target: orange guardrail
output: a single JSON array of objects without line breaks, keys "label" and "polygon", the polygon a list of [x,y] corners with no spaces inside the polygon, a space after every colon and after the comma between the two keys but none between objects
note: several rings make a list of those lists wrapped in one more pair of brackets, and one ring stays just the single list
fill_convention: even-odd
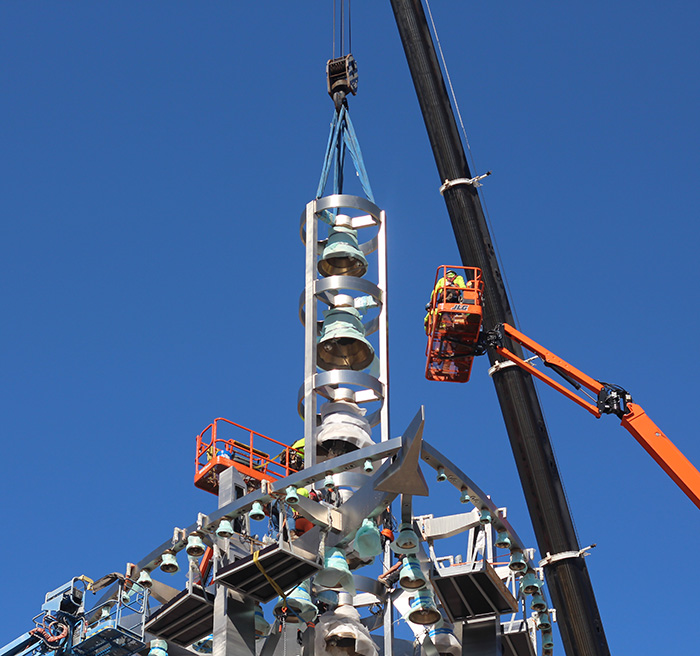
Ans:
[{"label": "orange guardrail", "polygon": [[286,477],[303,467],[303,449],[297,449],[226,419],[219,417],[208,425],[197,437],[195,467],[195,486],[215,494],[218,494],[218,474],[226,468],[233,466],[252,482],[266,480],[271,481]]}]

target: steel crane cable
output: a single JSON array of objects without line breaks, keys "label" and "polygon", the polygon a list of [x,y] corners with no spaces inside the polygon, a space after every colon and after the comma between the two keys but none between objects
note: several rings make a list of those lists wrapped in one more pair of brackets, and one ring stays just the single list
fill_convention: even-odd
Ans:
[{"label": "steel crane cable", "polygon": [[[462,130],[469,158],[475,172],[477,171],[475,161],[470,146],[457,99],[451,80],[448,68],[430,6],[429,0],[425,0],[434,36],[440,55],[457,116]],[[490,218],[484,195],[482,192],[479,196],[484,211],[484,215],[489,229],[496,256],[506,290],[509,298],[513,298],[512,292],[503,263],[497,241],[495,237],[496,233]],[[520,325],[515,305],[511,303],[511,310],[517,327]],[[551,450],[557,469],[559,466],[556,451],[552,443]],[[571,517],[572,527],[577,540],[579,540],[578,531],[573,517]],[[542,405],[537,385],[534,385],[534,392],[541,407]],[[546,430],[549,434],[548,420],[542,415]],[[566,490],[562,488],[567,505],[570,505]]]},{"label": "steel crane cable", "polygon": [[[433,32],[447,80],[450,92],[455,109],[464,138],[467,151],[475,176],[477,170],[475,161],[473,156],[457,99],[452,83],[444,54],[442,49],[440,40],[433,17],[429,0],[425,0]],[[495,231],[491,221],[485,199],[485,194],[479,194],[495,251],[497,260],[509,297],[513,299],[513,296],[503,264],[503,262],[495,235]],[[516,327],[519,327],[519,321],[515,307],[511,307],[515,319]]]},{"label": "steel crane cable", "polygon": [[[341,58],[345,53],[344,45],[345,23],[345,17],[344,0],[340,0],[340,12],[339,28],[340,54]],[[332,35],[332,58],[336,59],[336,32],[337,14],[336,10],[337,2],[333,0],[333,12]],[[352,31],[351,8],[351,0],[347,0],[348,6],[348,17],[347,21],[348,41],[348,46],[347,51],[349,54],[352,50]]]}]

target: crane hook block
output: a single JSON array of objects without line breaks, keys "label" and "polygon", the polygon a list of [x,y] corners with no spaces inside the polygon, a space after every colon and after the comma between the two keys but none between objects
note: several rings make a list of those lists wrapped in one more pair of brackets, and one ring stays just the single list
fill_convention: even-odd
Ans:
[{"label": "crane hook block", "polygon": [[345,99],[348,93],[357,94],[358,84],[358,75],[356,62],[351,53],[344,56],[329,60],[326,67],[327,77],[327,89],[330,96],[333,100],[337,111],[339,111],[341,106],[345,103]]}]

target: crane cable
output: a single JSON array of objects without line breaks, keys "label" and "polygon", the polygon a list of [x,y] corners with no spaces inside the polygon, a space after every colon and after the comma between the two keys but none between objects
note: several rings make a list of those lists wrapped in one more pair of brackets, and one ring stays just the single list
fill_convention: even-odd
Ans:
[{"label": "crane cable", "polygon": [[[472,167],[476,170],[476,166],[472,152],[470,147],[457,100],[453,87],[440,41],[431,11],[429,0],[425,0],[433,31],[449,86],[456,112],[461,126]],[[504,267],[502,265],[502,260],[495,236],[495,233],[486,204],[483,193],[478,195],[483,207],[485,219],[489,228],[491,239],[493,245],[503,281],[507,291],[508,298],[514,298],[512,293]],[[517,328],[519,325],[519,320],[515,306],[509,303]],[[572,516],[571,521],[577,542],[579,540],[577,527]],[[558,468],[558,461],[556,453],[552,444],[552,455]],[[541,402],[537,386],[533,387],[540,406]],[[565,489],[562,488],[567,505],[569,505],[569,500]],[[542,415],[546,429],[549,433],[549,429],[546,418]]]},{"label": "crane cable", "polygon": [[[341,58],[345,53],[344,43],[345,27],[345,17],[344,0],[339,0],[340,6],[339,34],[340,48],[340,54]],[[336,59],[336,30],[337,14],[336,10],[337,2],[333,0],[333,13],[332,36],[332,58]],[[351,8],[351,0],[347,0],[348,7],[347,16],[348,45],[347,52],[352,52],[352,31]]]},{"label": "crane cable", "polygon": [[[460,124],[469,158],[471,162],[473,170],[476,171],[476,164],[473,156],[457,99],[453,86],[432,13],[429,0],[425,1],[433,32],[447,80],[455,110]],[[490,232],[498,263],[507,292],[509,297],[512,298],[512,292],[503,265],[503,263],[495,236],[495,232],[488,211],[483,193],[479,195],[484,210],[484,214]],[[515,307],[511,306],[517,328],[519,321]]]}]

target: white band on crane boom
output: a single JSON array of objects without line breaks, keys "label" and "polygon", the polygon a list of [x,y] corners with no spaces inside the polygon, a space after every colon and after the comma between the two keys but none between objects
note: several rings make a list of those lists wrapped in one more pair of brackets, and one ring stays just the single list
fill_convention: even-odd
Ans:
[{"label": "white band on crane boom", "polygon": [[452,180],[445,180],[444,184],[440,187],[439,192],[443,195],[446,190],[454,186],[461,185],[471,185],[475,187],[484,186],[480,184],[480,180],[484,179],[492,174],[492,171],[488,171],[484,174],[469,179],[465,178],[459,178]]},{"label": "white band on crane boom", "polygon": [[[499,361],[495,362],[493,366],[488,369],[488,374],[491,378],[496,373],[502,369],[507,368],[513,366],[518,366],[517,364],[509,360]],[[539,356],[533,356],[525,360],[525,362],[529,363],[535,360],[539,359]]]},{"label": "white band on crane boom", "polygon": [[576,551],[567,551],[556,554],[551,554],[549,553],[539,562],[540,568],[558,561],[572,558],[585,557],[590,555],[589,550],[597,546],[595,543]]}]

